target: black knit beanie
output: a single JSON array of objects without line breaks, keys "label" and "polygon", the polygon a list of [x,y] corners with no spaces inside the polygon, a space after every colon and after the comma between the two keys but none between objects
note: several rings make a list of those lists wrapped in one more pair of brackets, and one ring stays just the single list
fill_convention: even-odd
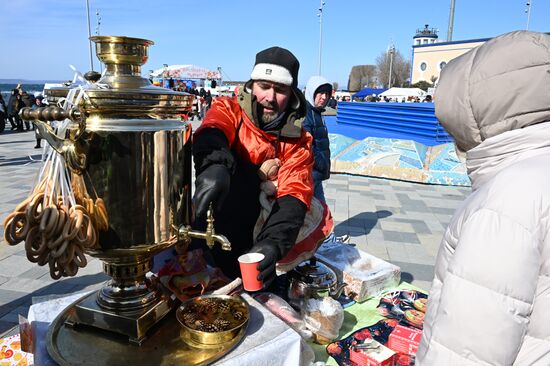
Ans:
[{"label": "black knit beanie", "polygon": [[251,74],[251,80],[267,80],[296,88],[298,80],[299,62],[295,56],[289,50],[279,47],[272,47],[257,53],[254,67]]}]

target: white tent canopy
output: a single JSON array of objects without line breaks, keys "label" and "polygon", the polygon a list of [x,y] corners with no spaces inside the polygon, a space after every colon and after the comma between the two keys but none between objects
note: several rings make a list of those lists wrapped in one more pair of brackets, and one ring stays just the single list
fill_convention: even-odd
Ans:
[{"label": "white tent canopy", "polygon": [[393,87],[378,95],[380,96],[390,98],[406,98],[411,96],[414,97],[424,97],[426,94],[426,92],[419,88],[401,88]]},{"label": "white tent canopy", "polygon": [[189,79],[221,79],[221,75],[219,71],[214,71],[201,67],[193,65],[171,65],[153,71],[150,75],[155,78],[162,78]]}]

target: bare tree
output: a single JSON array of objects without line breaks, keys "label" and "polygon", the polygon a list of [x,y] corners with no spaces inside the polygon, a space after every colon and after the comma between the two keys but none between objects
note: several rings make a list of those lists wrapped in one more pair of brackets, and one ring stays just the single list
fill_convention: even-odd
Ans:
[{"label": "bare tree", "polygon": [[348,83],[348,91],[357,91],[365,87],[371,87],[376,83],[375,79],[376,73],[376,65],[357,65],[352,67],[349,78]]},{"label": "bare tree", "polygon": [[381,53],[376,59],[376,73],[379,83],[383,85],[386,89],[393,86],[399,86],[401,87],[405,85],[410,76],[410,69],[411,71],[410,61],[404,58],[400,51],[395,49],[393,52],[393,60],[391,60],[391,86],[389,85],[390,63],[390,51]]},{"label": "bare tree", "polygon": [[339,86],[339,83],[336,81],[335,80],[332,84],[333,88],[333,91],[337,91]]}]

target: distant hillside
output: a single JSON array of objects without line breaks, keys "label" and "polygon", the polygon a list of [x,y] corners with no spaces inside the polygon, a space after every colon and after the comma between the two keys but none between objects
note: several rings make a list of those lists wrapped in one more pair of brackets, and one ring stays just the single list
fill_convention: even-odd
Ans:
[{"label": "distant hillside", "polygon": [[66,80],[59,81],[61,80],[37,80],[17,79],[0,79],[0,84],[16,84],[20,83],[23,84],[34,84],[55,83],[60,83],[65,81]]}]

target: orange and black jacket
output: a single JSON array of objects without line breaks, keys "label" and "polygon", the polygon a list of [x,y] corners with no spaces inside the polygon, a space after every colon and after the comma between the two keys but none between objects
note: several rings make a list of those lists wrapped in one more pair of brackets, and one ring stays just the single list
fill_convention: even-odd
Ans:
[{"label": "orange and black jacket", "polygon": [[299,98],[299,107],[287,111],[285,124],[273,131],[265,131],[261,129],[254,112],[257,108],[255,99],[244,87],[239,95],[232,98],[222,97],[215,100],[200,127],[194,134],[193,153],[196,176],[213,164],[220,164],[226,166],[231,175],[230,191],[221,211],[215,218],[216,232],[226,235],[234,248],[229,252],[223,252],[216,246],[212,252],[216,264],[231,278],[239,275],[237,259],[239,255],[248,252],[254,243],[253,229],[260,212],[259,195],[261,182],[257,173],[259,166],[268,159],[278,158],[282,161],[278,174],[278,187],[277,198],[270,215],[256,241],[268,242],[278,248],[280,259],[292,248],[311,202],[313,191],[312,171],[313,157],[311,148],[312,136],[300,127],[306,112],[305,98],[298,90],[289,104],[296,105]]}]

